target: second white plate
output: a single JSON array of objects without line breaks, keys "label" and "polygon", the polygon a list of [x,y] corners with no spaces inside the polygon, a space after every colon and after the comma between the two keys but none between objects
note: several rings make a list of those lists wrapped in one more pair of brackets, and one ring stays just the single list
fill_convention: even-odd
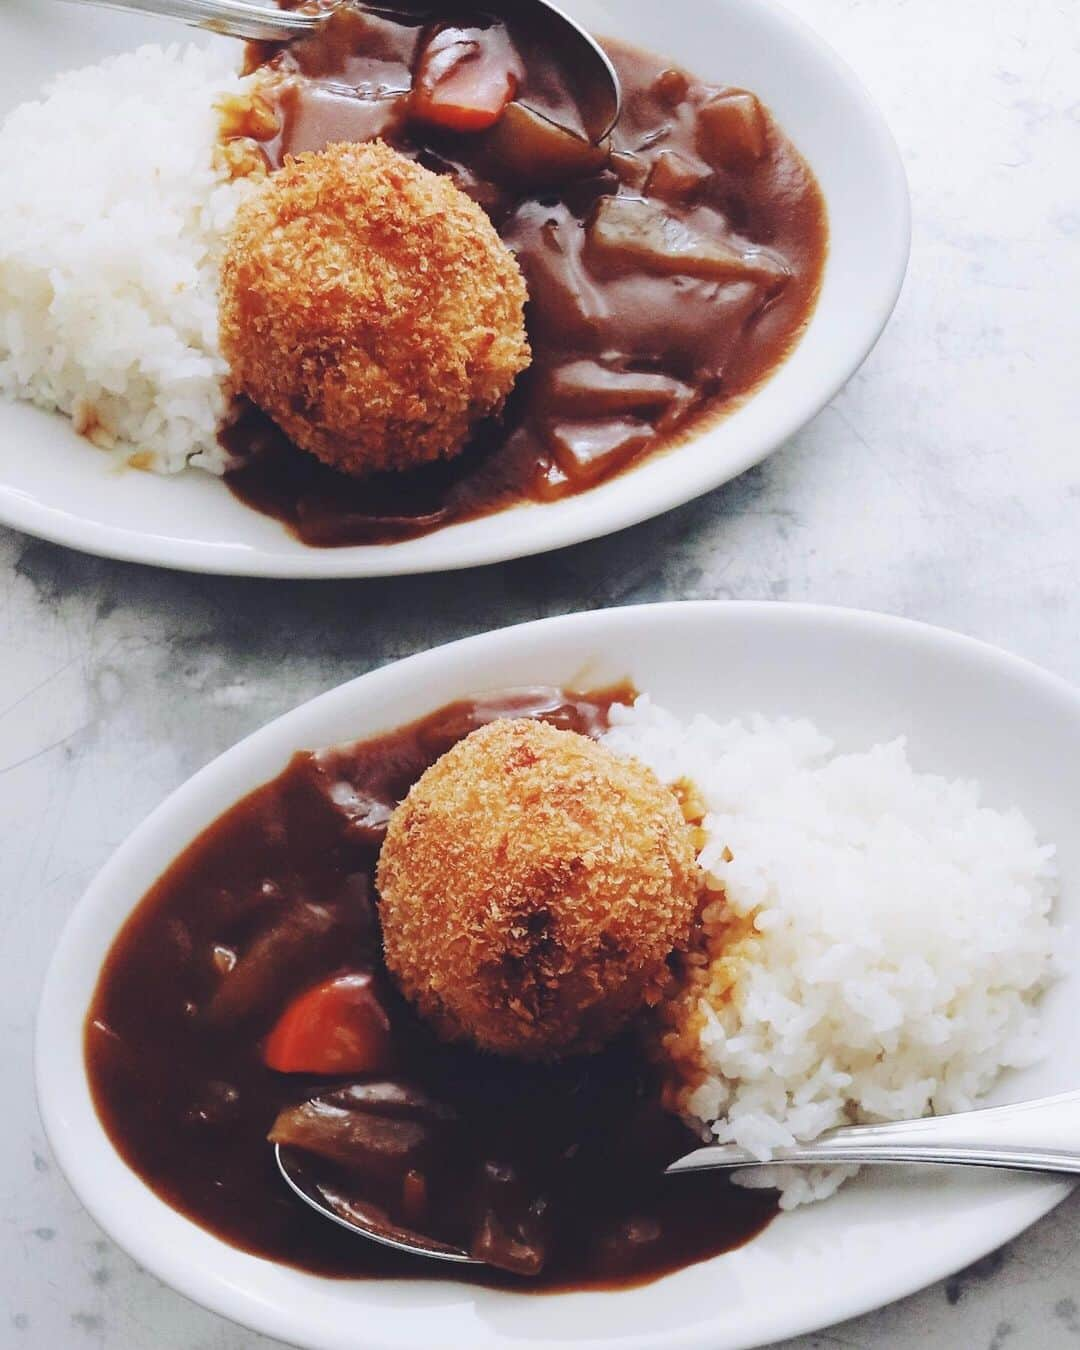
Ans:
[{"label": "second white plate", "polygon": [[[1080,694],[1032,666],[968,639],[903,621],[839,610],[761,604],[671,604],[583,614],[492,633],[406,660],[341,687],[278,720],[215,761],[160,807],[115,855],[73,913],[50,968],[38,1019],[37,1070],[42,1115],[59,1163],[90,1212],[137,1261],[179,1291],[230,1318],[308,1350],[429,1350],[434,1346],[492,1350],[740,1350],[815,1329],[898,1298],[975,1260],[1006,1241],[1066,1196],[1069,1186],[1043,1177],[953,1171],[879,1170],[822,1204],[782,1215],[746,1247],[634,1290],[527,1296],[439,1281],[332,1281],[274,1264],[226,1246],[160,1201],[118,1157],[95,1115],[82,1062],[83,1024],[101,964],[118,930],[146,890],[198,833],[247,792],[278,773],[297,749],[365,737],[424,715],[449,701],[500,688],[541,683],[593,688],[627,676],[679,713],[796,715],[812,717],[847,750],[906,734],[916,769],[982,779],[988,805],[1020,805],[1042,837],[1060,845],[1062,954],[1074,970],[1080,931]],[[1048,1055],[1041,1065],[1003,1080],[997,1101],[1074,1089],[1080,1081],[1080,980],[1068,974],[1043,1001]]]},{"label": "second white plate", "polygon": [[[275,577],[359,577],[450,570],[534,554],[610,533],[671,509],[736,477],[778,447],[822,408],[861,364],[891,313],[904,275],[909,251],[909,205],[905,176],[890,132],[853,74],[809,29],[769,0],[568,0],[565,7],[593,29],[663,53],[709,80],[750,88],[762,97],[812,166],[822,186],[830,216],[831,248],[819,304],[805,335],[788,360],[746,404],[698,437],[581,496],[550,504],[525,506],[391,546],[315,550],[296,542],[279,523],[244,506],[218,481],[192,470],[173,480],[114,467],[75,433],[66,418],[0,400],[0,523],[88,552],[192,571]],[[182,27],[24,0],[7,0],[0,15],[0,115],[58,72],[148,40],[176,43],[192,35]]]}]

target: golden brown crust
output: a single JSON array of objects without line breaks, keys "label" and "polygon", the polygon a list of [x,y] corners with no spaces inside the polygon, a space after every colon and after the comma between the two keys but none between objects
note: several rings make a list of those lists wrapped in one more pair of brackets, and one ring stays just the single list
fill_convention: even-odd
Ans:
[{"label": "golden brown crust", "polygon": [[339,144],[289,160],[239,207],[221,269],[220,337],[235,387],[268,413],[297,444],[349,474],[410,467],[459,452],[476,421],[499,412],[530,354],[524,326],[525,285],[517,263],[480,207],[448,180],[418,165],[381,143]]},{"label": "golden brown crust", "polygon": [[492,723],[458,744],[422,776],[392,818],[377,870],[386,959],[403,990],[446,1040],[469,1038],[491,1051],[535,1060],[594,1050],[610,1038],[643,1003],[656,1002],[665,983],[669,953],[686,944],[699,900],[699,877],[688,828],[673,795],[643,765],[619,758],[588,738],[525,719]]}]

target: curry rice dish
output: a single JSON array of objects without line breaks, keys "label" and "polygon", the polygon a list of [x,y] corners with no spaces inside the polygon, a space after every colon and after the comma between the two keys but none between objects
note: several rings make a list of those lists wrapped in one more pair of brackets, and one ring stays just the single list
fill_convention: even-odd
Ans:
[{"label": "curry rice dish", "polygon": [[[416,723],[357,744],[296,756],[284,773],[234,806],[192,843],[137,907],[111,948],[86,1021],[87,1070],[101,1122],[126,1162],[167,1202],[236,1247],[326,1275],[470,1279],[535,1290],[623,1286],[657,1277],[749,1241],[778,1211],[833,1192],[849,1169],[784,1169],[665,1177],[664,1166],[709,1138],[736,1140],[766,1162],[775,1148],[849,1122],[970,1109],[1005,1070],[1040,1056],[1037,998],[1054,974],[1054,857],[1020,814],[983,807],[975,785],[914,772],[900,742],[844,756],[808,721],[679,719],[625,688],[585,695],[537,688],[449,706]],[[335,1211],[473,1253],[484,1267],[438,1267],[350,1235],[314,1214],[282,1185],[270,1145],[280,1144]]]},{"label": "curry rice dish", "polygon": [[522,503],[581,493],[687,436],[752,392],[796,344],[814,308],[826,254],[826,212],[813,174],[753,93],[709,85],[653,56],[608,43],[624,84],[625,114],[608,142],[587,140],[588,92],[513,20],[464,15],[456,25],[431,25],[414,6],[397,11],[370,16],[341,7],[315,39],[250,48],[244,77],[220,49],[148,48],[57,79],[40,102],[15,109],[0,129],[0,152],[11,169],[0,213],[0,392],[66,412],[86,439],[140,468],[172,474],[190,464],[224,476],[234,493],[314,546],[391,542]]}]

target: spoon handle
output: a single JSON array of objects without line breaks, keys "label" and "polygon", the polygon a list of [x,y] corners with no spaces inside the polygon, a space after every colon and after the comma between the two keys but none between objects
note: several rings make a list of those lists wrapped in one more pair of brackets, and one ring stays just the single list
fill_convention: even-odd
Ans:
[{"label": "spoon handle", "polygon": [[321,21],[319,16],[246,3],[242,0],[68,0],[71,2],[132,11],[154,16],[178,19],[198,28],[245,39],[285,40],[314,32]]},{"label": "spoon handle", "polygon": [[666,1170],[671,1173],[780,1164],[952,1164],[1080,1175],[1080,1091],[999,1107],[903,1122],[849,1127],[833,1130],[813,1142],[777,1150],[768,1164],[735,1145],[727,1144],[703,1147],[676,1161]]}]

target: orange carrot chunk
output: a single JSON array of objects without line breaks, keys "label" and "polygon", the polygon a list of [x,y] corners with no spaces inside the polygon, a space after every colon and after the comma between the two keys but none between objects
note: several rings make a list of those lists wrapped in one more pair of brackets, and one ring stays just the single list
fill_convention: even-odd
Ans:
[{"label": "orange carrot chunk", "polygon": [[505,29],[497,26],[487,28],[446,26],[436,30],[423,50],[415,74],[411,105],[412,115],[419,120],[459,132],[479,132],[494,125],[514,98],[525,73],[522,63]]},{"label": "orange carrot chunk", "polygon": [[348,974],[332,978],[298,996],[287,1006],[264,1044],[263,1061],[277,1072],[328,1075],[380,1072],[388,1068],[391,1060],[390,1022],[368,974]]}]

